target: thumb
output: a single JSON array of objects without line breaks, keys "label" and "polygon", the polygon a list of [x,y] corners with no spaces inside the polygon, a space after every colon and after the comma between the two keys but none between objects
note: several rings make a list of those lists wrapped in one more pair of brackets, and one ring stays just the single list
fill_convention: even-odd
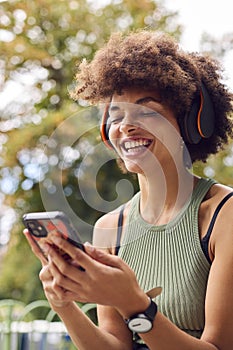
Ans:
[{"label": "thumb", "polygon": [[100,263],[113,267],[121,267],[121,259],[118,257],[114,255],[110,254],[103,250],[97,248],[92,245],[88,242],[87,241],[84,245],[85,249],[85,252],[91,257]]}]

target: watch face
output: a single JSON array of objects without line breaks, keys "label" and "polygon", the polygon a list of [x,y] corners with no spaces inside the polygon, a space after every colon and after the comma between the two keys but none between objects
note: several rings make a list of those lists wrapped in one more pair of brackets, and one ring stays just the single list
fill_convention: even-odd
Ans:
[{"label": "watch face", "polygon": [[141,333],[145,333],[151,330],[152,328],[152,323],[149,319],[142,317],[143,318],[136,317],[132,319],[128,322],[128,327],[132,332]]}]

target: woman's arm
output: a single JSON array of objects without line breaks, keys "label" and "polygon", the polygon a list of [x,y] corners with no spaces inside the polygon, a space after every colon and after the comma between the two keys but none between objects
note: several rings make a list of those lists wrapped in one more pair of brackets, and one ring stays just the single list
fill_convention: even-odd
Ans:
[{"label": "woman's arm", "polygon": [[[131,334],[129,333],[118,314],[113,310],[111,312],[102,310],[101,315],[103,315],[105,324],[114,324],[115,326],[113,332],[108,332],[107,327],[98,327],[87,317],[73,300],[78,300],[77,294],[66,290],[58,283],[59,280],[65,278],[67,283],[68,278],[65,276],[61,276],[51,256],[63,266],[71,267],[80,273],[81,271],[65,262],[59,254],[49,246],[44,246],[44,251],[47,248],[48,257],[48,261],[26,229],[24,233],[34,253],[40,260],[42,264],[42,269],[40,273],[40,278],[42,282],[45,294],[52,308],[59,316],[66,326],[68,332],[73,342],[78,348],[80,350],[96,350],[96,348],[119,350],[129,350],[132,346]],[[72,283],[75,291],[75,285],[73,280]],[[120,328],[116,325],[121,324]]]},{"label": "woman's arm", "polygon": [[233,208],[233,198],[230,198],[221,210],[216,221],[211,237],[210,245],[211,255],[214,257],[210,271],[206,295],[205,313],[206,315],[206,323],[202,338],[215,344],[221,350],[228,350],[233,349],[233,266],[233,222],[232,218]]},{"label": "woman's arm", "polygon": [[[105,328],[96,326],[81,310],[75,303],[70,303],[65,307],[59,308],[55,308],[55,310],[61,319],[64,323],[72,340],[75,345],[80,350],[93,350],[100,349],[123,350],[128,350],[132,348],[132,342],[130,338],[125,336],[124,332],[119,331],[119,327],[113,327],[111,332],[108,331],[108,327]],[[111,318],[106,318],[109,317],[108,310],[104,317],[106,325],[107,327],[108,322],[114,323],[114,317],[110,315]]]}]

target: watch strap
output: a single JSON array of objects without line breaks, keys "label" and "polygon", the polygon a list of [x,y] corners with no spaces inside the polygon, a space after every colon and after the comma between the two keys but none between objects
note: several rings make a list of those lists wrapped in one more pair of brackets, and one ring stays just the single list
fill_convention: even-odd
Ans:
[{"label": "watch strap", "polygon": [[155,317],[157,313],[157,305],[150,297],[150,304],[146,310],[145,309],[144,313],[151,321],[154,321]]},{"label": "watch strap", "polygon": [[137,313],[133,315],[129,318],[125,320],[125,322],[127,325],[134,319],[139,318],[143,318],[148,319],[153,325],[153,322],[157,313],[157,305],[150,297],[150,304],[147,309],[143,312]]}]

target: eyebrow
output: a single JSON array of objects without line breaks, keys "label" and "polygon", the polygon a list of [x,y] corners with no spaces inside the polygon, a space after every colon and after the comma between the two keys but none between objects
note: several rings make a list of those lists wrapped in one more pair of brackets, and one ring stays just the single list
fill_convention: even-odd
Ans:
[{"label": "eyebrow", "polygon": [[161,99],[157,99],[150,96],[146,97],[139,99],[134,103],[139,104],[144,104],[152,101],[155,102],[161,102]]},{"label": "eyebrow", "polygon": [[[136,104],[143,105],[147,103],[152,101],[155,102],[161,102],[161,100],[160,99],[156,99],[150,96],[146,96],[148,97],[144,97],[139,99],[134,102]],[[120,107],[116,105],[110,105],[109,111],[115,111],[120,109]]]}]

